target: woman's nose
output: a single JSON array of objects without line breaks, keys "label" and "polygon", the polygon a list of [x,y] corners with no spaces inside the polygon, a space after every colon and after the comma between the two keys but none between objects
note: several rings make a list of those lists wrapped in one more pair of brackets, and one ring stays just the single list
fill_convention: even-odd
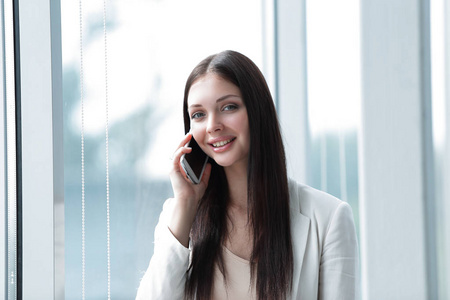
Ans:
[{"label": "woman's nose", "polygon": [[218,117],[214,115],[210,115],[209,120],[208,118],[207,131],[209,133],[211,133],[219,131],[223,129],[223,125]]}]

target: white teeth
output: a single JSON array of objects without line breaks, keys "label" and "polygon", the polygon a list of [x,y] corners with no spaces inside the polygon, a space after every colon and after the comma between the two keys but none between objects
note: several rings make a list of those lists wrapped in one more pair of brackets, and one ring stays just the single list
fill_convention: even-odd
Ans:
[{"label": "white teeth", "polygon": [[223,146],[229,143],[230,141],[231,143],[231,139],[223,141],[221,141],[213,144],[214,147],[218,147]]}]

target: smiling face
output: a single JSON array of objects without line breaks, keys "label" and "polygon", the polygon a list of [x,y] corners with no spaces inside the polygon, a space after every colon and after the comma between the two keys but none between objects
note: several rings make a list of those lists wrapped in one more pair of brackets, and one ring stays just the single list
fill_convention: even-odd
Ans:
[{"label": "smiling face", "polygon": [[248,156],[250,145],[250,137],[247,111],[239,88],[235,85],[213,73],[208,73],[195,81],[190,88],[188,98],[188,112],[191,122],[191,131],[195,139],[204,152],[216,161],[216,163],[224,167],[247,167]]}]

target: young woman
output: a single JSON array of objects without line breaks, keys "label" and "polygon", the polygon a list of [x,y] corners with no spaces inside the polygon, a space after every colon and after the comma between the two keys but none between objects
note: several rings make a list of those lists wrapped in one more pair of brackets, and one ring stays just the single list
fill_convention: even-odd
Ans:
[{"label": "young woman", "polygon": [[[357,293],[358,248],[353,218],[349,205],[327,194],[289,180],[287,176],[284,150],[275,108],[269,90],[262,74],[253,62],[242,54],[232,51],[226,51],[208,57],[197,65],[188,78],[185,89],[183,111],[186,135],[173,155],[173,165],[170,177],[175,197],[165,202],[155,233],[155,245],[153,257],[138,290],[137,299],[270,299],[356,299]],[[181,155],[193,151],[185,144],[193,137],[210,159],[200,183],[196,186],[190,182],[180,166]]]}]

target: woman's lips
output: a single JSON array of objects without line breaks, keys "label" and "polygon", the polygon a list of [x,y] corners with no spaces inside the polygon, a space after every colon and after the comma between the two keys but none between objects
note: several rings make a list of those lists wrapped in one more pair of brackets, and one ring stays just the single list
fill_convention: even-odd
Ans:
[{"label": "woman's lips", "polygon": [[223,152],[227,150],[231,147],[234,142],[236,138],[231,138],[229,139],[220,141],[210,144],[209,144],[213,151],[217,153]]}]

